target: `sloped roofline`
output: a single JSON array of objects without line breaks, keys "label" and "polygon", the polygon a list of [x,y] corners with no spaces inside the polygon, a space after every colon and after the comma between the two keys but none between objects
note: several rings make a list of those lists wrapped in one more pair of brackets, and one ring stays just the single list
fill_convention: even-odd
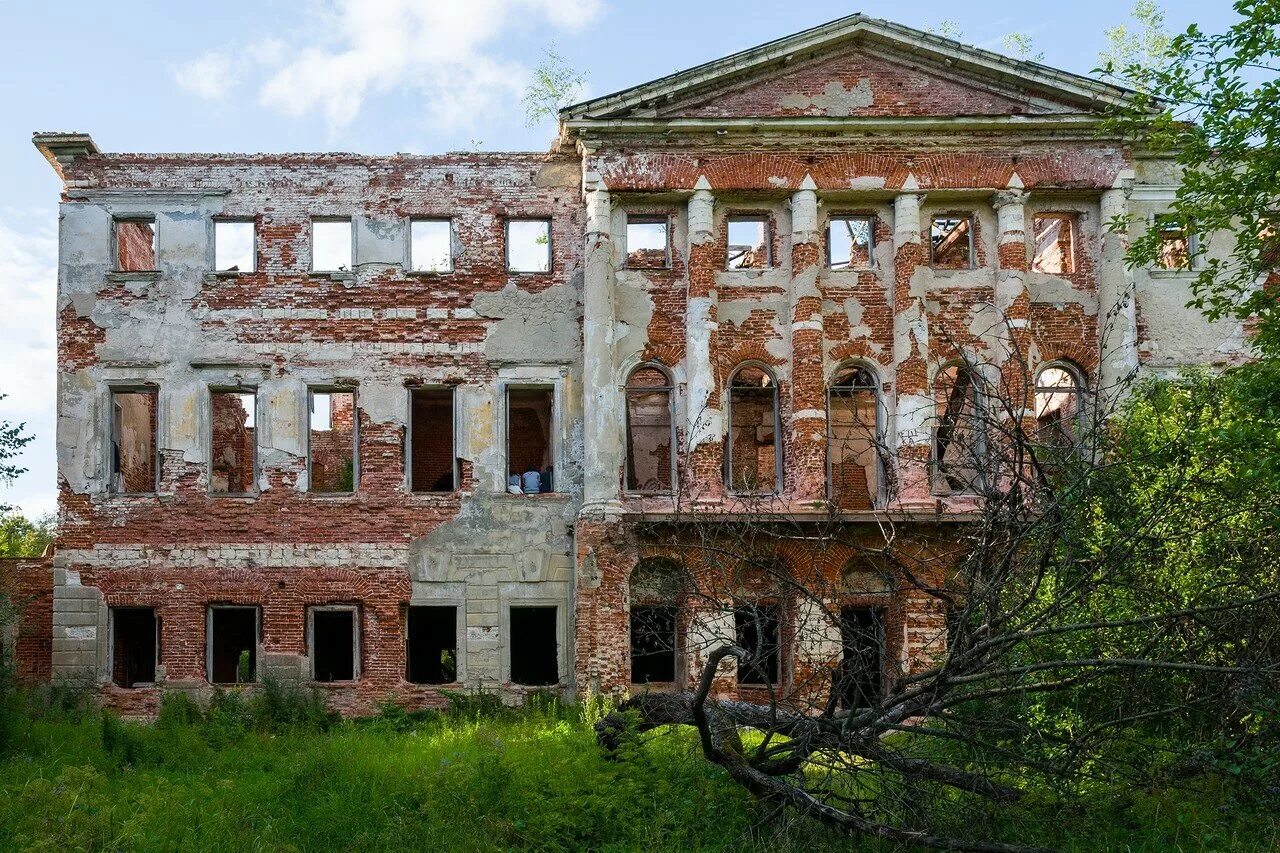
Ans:
[{"label": "sloped roofline", "polygon": [[1131,89],[1025,60],[1019,60],[920,30],[858,13],[642,84],[565,107],[559,113],[561,120],[579,122],[620,117],[632,110],[722,84],[775,64],[782,65],[799,54],[858,37],[870,43],[887,43],[928,60],[979,76],[1037,91],[1043,95],[1073,103],[1090,110],[1127,103],[1133,93]]}]

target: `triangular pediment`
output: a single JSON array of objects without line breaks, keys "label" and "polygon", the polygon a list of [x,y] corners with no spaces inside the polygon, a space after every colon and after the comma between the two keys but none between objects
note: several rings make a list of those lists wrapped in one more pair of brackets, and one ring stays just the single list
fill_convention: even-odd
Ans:
[{"label": "triangular pediment", "polygon": [[795,119],[894,118],[963,116],[1033,116],[1096,113],[1127,99],[1129,92],[1117,86],[1033,63],[1007,57],[889,22],[855,15],[629,89],[566,108],[560,116],[568,121],[760,118]]}]

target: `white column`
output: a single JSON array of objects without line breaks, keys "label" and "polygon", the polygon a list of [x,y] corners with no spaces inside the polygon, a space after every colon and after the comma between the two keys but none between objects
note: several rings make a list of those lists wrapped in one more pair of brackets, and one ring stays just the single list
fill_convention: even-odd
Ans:
[{"label": "white column", "polygon": [[620,509],[620,484],[624,437],[624,408],[614,365],[613,345],[615,314],[613,294],[615,273],[611,226],[612,206],[608,189],[596,174],[588,173],[584,178],[587,218],[584,260],[583,380],[584,424],[583,464],[584,468],[584,513],[607,513]]},{"label": "white column", "polygon": [[709,182],[701,176],[688,203],[689,287],[686,311],[687,429],[688,450],[691,454],[701,444],[718,442],[722,433],[721,414],[715,392],[715,381],[711,358],[711,336],[716,327],[716,293],[713,280],[714,272],[701,256],[700,248],[714,243],[714,199]]},{"label": "white column", "polygon": [[1129,245],[1127,233],[1107,231],[1108,224],[1113,218],[1128,214],[1128,188],[1118,187],[1102,192],[1100,204],[1101,248],[1098,280],[1100,361],[1098,383],[1099,403],[1105,406],[1121,392],[1124,383],[1138,368],[1136,305],[1136,290],[1132,272],[1123,261]]}]

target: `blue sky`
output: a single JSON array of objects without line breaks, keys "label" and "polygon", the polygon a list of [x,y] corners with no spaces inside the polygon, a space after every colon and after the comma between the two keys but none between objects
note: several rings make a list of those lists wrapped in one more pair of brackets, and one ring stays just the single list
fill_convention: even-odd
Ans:
[{"label": "blue sky", "polygon": [[[9,488],[0,487],[0,503],[14,503],[31,515],[54,509],[56,493],[54,454],[54,311],[58,180],[29,142],[36,130],[85,130],[106,151],[281,151],[436,152],[480,147],[486,150],[544,150],[553,136],[552,127],[526,128],[519,99],[530,71],[550,43],[588,79],[587,95],[610,92],[858,11],[926,29],[948,19],[958,21],[964,41],[997,51],[1011,30],[1029,34],[1048,65],[1086,74],[1094,65],[1108,27],[1127,20],[1126,2],[1010,3],[993,0],[842,3],[824,0],[785,4],[770,0],[340,0],[193,3],[0,0],[0,31],[9,34],[0,61],[0,255],[7,273],[0,277],[0,391],[0,419],[25,421],[36,437],[21,462],[31,470]],[[1228,0],[1163,3],[1171,31],[1195,21],[1207,30],[1222,30],[1233,17]]]}]

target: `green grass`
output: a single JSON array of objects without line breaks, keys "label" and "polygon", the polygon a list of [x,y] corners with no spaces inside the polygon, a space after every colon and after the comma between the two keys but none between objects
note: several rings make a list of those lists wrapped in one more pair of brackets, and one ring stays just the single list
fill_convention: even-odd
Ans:
[{"label": "green grass", "polygon": [[[0,850],[325,850],[329,849],[799,851],[888,849],[800,822],[770,823],[748,795],[697,755],[692,737],[667,731],[625,744],[619,761],[604,758],[593,740],[590,711],[546,705],[522,712],[501,712],[472,703],[456,713],[433,715],[391,713],[372,721],[334,723],[279,701],[265,723],[262,707],[230,701],[201,722],[180,702],[171,704],[153,727],[121,722],[89,712],[45,712],[21,725],[14,752],[0,763]],[[1194,793],[1149,792],[1121,797],[1099,794],[1085,810],[1066,811],[1033,796],[1027,808],[992,819],[988,827],[1006,840],[1048,844],[1074,850],[1263,850],[1277,844],[1274,812],[1240,807],[1225,784],[1203,779]]]}]

